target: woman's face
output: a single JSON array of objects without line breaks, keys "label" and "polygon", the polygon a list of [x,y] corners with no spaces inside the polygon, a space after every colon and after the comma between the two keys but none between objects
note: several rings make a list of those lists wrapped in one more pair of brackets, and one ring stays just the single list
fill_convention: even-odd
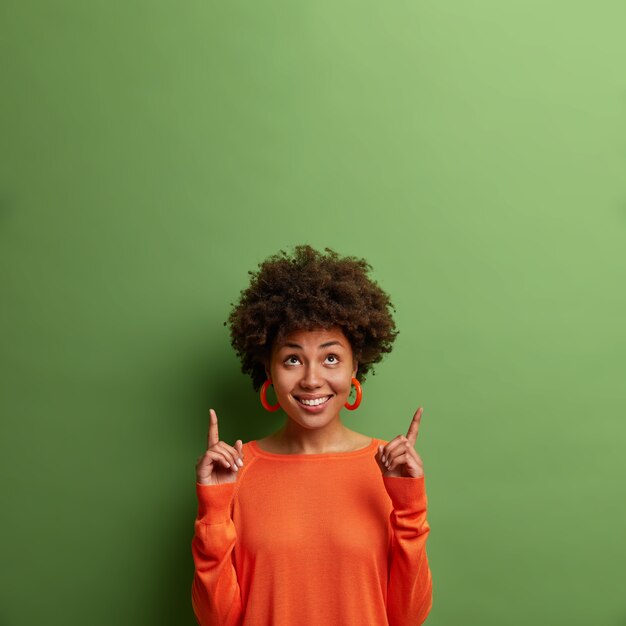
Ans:
[{"label": "woman's face", "polygon": [[274,344],[267,374],[271,378],[278,401],[285,412],[296,422],[306,428],[314,428],[319,427],[338,417],[340,410],[348,399],[351,388],[351,378],[356,375],[358,364],[354,361],[351,345],[339,327],[326,330],[294,331],[283,340]]}]

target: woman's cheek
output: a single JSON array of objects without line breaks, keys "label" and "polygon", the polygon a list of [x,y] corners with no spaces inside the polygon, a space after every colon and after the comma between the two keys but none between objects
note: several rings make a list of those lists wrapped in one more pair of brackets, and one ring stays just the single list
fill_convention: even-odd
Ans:
[{"label": "woman's cheek", "polygon": [[336,376],[333,381],[333,386],[336,392],[340,395],[349,395],[351,388],[351,377],[346,380],[345,374],[339,375],[341,376]]}]

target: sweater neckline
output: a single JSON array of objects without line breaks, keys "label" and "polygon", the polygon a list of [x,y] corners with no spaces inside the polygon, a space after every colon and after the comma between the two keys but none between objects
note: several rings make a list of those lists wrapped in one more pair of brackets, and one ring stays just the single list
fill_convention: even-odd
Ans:
[{"label": "sweater neckline", "polygon": [[297,453],[291,454],[275,453],[263,450],[258,444],[256,439],[248,442],[252,449],[254,454],[261,457],[287,461],[292,460],[315,460],[333,458],[351,458],[365,455],[375,450],[378,444],[379,439],[372,438],[371,442],[365,447],[350,451],[321,453],[312,454],[306,453]]}]

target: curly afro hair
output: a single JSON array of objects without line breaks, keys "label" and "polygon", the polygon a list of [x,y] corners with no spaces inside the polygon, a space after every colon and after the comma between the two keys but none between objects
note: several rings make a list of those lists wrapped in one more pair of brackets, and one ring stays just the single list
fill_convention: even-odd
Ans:
[{"label": "curly afro hair", "polygon": [[341,257],[328,247],[325,256],[308,245],[298,245],[291,257],[283,250],[260,263],[258,271],[249,271],[251,283],[241,294],[224,325],[229,325],[232,346],[242,363],[242,372],[251,376],[254,389],[258,391],[266,378],[265,363],[270,358],[273,342],[284,338],[292,332],[299,330],[327,329],[338,326],[350,342],[354,357],[359,363],[356,378],[362,382],[370,368],[392,350],[392,344],[398,332],[389,309],[395,310],[388,295],[367,274],[372,266],[364,260],[354,257]]}]

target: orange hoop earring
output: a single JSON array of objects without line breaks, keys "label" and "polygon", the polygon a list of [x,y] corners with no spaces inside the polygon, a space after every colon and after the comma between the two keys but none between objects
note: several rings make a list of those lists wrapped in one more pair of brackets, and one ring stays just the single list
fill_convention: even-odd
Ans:
[{"label": "orange hoop earring", "polygon": [[281,405],[278,403],[274,405],[270,405],[267,400],[267,389],[272,383],[271,379],[267,379],[263,384],[261,388],[260,393],[261,402],[264,408],[268,411],[273,412],[279,409]]},{"label": "orange hoop earring", "polygon": [[347,401],[344,405],[348,410],[355,410],[360,405],[362,398],[362,389],[360,383],[354,376],[351,380],[352,384],[356,387],[356,398],[354,403],[350,405]]}]

